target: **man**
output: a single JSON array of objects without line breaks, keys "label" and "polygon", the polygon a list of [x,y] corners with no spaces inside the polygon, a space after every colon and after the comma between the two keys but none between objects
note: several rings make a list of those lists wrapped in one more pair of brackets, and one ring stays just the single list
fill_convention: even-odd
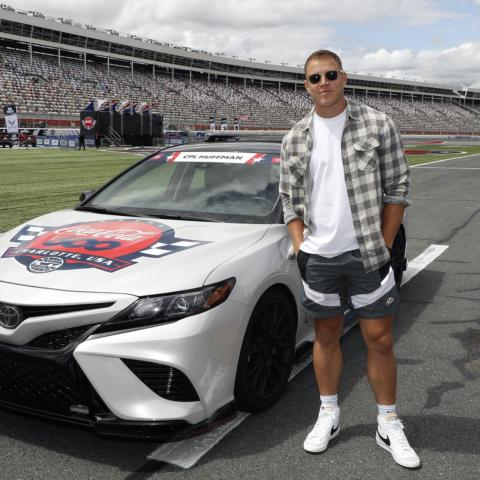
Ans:
[{"label": "man", "polygon": [[340,58],[329,50],[320,50],[311,54],[305,64],[305,86],[313,102],[313,110],[292,128],[282,142],[280,189],[285,218],[302,278],[303,287],[301,295],[302,306],[314,320],[315,339],[313,353],[314,372],[320,394],[321,406],[317,421],[304,443],[304,450],[313,453],[323,452],[340,430],[340,412],[337,395],[342,366],[342,356],[339,340],[342,332],[344,306],[340,298],[346,295],[352,308],[356,311],[362,335],[367,347],[367,374],[377,402],[378,415],[377,444],[390,452],[396,462],[411,469],[420,465],[420,460],[405,438],[402,424],[396,414],[396,363],[393,351],[392,324],[399,301],[389,254],[404,214],[404,208],[408,206],[409,172],[398,131],[388,116],[367,106],[348,103],[343,93],[347,80]]},{"label": "man", "polygon": [[79,136],[79,150],[83,149],[81,148],[83,147],[84,152],[85,150],[85,135],[81,134]]}]

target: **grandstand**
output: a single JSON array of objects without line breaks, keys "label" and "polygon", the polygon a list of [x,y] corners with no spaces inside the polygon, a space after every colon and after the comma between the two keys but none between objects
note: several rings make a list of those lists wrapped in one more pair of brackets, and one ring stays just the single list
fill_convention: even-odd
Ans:
[{"label": "grandstand", "polygon": [[[39,12],[16,10],[2,3],[0,10],[0,104],[16,104],[22,126],[78,126],[79,113],[92,99],[129,100],[135,104],[146,102],[153,105],[152,112],[163,115],[165,127],[209,129],[209,117],[214,116],[218,124],[221,118],[226,118],[230,129],[237,118],[242,129],[287,129],[310,109],[311,103],[303,86],[303,69],[224,57],[193,49],[129,35],[123,35],[116,31],[81,25],[70,19],[47,17]],[[480,88],[460,92],[453,86],[380,77],[350,74],[345,94],[350,101],[361,101],[389,114],[404,133],[480,134]]]}]

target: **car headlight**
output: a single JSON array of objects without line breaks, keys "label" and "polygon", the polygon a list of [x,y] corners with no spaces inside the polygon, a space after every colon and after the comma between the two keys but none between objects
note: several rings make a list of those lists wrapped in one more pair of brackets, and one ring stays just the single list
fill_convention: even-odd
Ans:
[{"label": "car headlight", "polygon": [[96,334],[141,327],[155,326],[159,324],[171,322],[209,310],[221,304],[227,299],[235,284],[235,279],[231,278],[224,281],[195,290],[175,293],[164,295],[141,298],[126,309],[100,326],[93,334]]}]

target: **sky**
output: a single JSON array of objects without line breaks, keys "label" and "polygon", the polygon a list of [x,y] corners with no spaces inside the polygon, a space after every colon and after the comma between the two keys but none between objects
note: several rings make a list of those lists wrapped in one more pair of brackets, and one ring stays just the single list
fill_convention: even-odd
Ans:
[{"label": "sky", "polygon": [[480,0],[355,0],[142,0],[30,0],[3,0],[15,9],[35,10],[51,16],[70,18],[77,22],[115,30],[161,41],[208,51],[222,56],[275,64],[285,63],[291,66],[302,66],[309,53],[325,47],[339,54],[347,73],[382,75],[387,77],[440,83],[465,88],[480,88]]}]

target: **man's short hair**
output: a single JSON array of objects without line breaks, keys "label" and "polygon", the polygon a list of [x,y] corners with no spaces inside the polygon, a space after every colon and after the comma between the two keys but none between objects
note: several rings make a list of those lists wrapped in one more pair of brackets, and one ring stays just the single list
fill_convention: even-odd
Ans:
[{"label": "man's short hair", "polygon": [[335,53],[329,50],[323,49],[315,51],[307,58],[307,59],[304,66],[304,73],[306,74],[307,67],[309,62],[312,60],[327,56],[332,58],[338,65],[340,70],[342,70],[343,69],[342,62],[339,56]]}]

